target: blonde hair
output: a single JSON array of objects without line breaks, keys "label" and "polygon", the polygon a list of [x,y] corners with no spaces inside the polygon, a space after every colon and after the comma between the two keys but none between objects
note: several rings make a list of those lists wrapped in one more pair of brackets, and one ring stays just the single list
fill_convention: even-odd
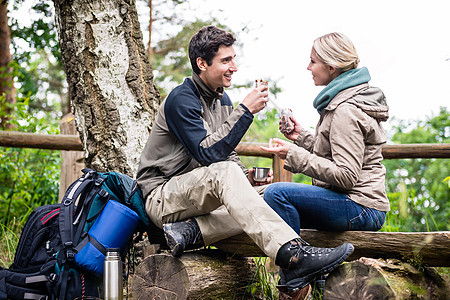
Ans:
[{"label": "blonde hair", "polygon": [[327,34],[316,39],[313,43],[313,48],[317,54],[320,60],[321,60],[326,64],[335,67],[343,72],[353,69],[357,68],[360,61],[358,55],[354,46],[350,39],[346,36],[340,33],[335,32]]}]

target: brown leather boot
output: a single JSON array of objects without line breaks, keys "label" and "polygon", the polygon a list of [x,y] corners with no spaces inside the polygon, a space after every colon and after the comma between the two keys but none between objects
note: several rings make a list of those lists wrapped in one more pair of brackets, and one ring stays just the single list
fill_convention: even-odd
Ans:
[{"label": "brown leather boot", "polygon": [[304,287],[295,291],[291,292],[289,292],[287,286],[285,285],[278,285],[276,286],[279,291],[279,300],[307,300],[312,298],[312,289],[310,284],[309,284]]}]

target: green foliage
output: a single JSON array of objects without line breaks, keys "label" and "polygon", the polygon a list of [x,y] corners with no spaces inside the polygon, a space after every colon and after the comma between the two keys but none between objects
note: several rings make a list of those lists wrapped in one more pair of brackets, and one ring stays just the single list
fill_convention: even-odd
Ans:
[{"label": "green foliage", "polygon": [[14,259],[15,253],[19,239],[19,234],[21,231],[24,223],[26,219],[22,217],[20,220],[12,219],[8,224],[8,226],[3,225],[5,224],[0,223],[0,250],[1,248],[0,255],[0,267],[7,268],[10,266]]},{"label": "green foliage", "polygon": [[184,78],[192,75],[192,70],[188,54],[188,45],[191,38],[198,30],[207,25],[214,25],[229,31],[231,30],[214,19],[210,20],[203,20],[197,19],[192,22],[179,20],[177,25],[182,28],[176,34],[156,42],[156,46],[152,49],[151,63],[155,74],[154,80],[161,93],[161,97],[164,98],[171,89],[182,82]]},{"label": "green foliage", "polygon": [[34,2],[30,12],[31,19],[24,19],[17,11],[25,1],[15,1],[10,5],[9,18],[10,22],[13,63],[15,71],[15,83],[18,97],[26,97],[30,99],[28,108],[30,113],[33,114],[43,111],[50,113],[50,117],[54,119],[60,118],[63,113],[69,112],[67,94],[67,85],[65,81],[65,75],[62,64],[55,22],[54,21],[52,2],[39,0]]},{"label": "green foliage", "polygon": [[[450,188],[447,180],[450,170],[450,159],[397,159],[395,160],[384,160],[383,163],[387,169],[386,184],[392,210],[387,215],[387,220],[383,230],[390,231],[427,231],[450,230],[450,209],[448,205],[450,198]],[[394,133],[392,139],[394,143],[402,144],[417,143],[450,143],[450,122],[449,113],[446,108],[441,108],[438,115],[430,117],[424,121],[414,121],[408,122],[400,121],[398,125],[393,128]]]},{"label": "green foliage", "polygon": [[[56,203],[58,198],[60,166],[61,162],[60,152],[48,150],[0,147],[0,191],[0,206],[3,208],[0,211],[0,225],[5,226],[10,225],[11,220],[15,219],[20,220],[34,209],[45,204]],[[23,100],[19,99],[12,115],[12,121],[16,126],[15,130],[26,132],[57,133],[56,124],[49,124],[44,113],[39,117],[33,116],[28,113],[28,99]],[[0,102],[5,101],[4,98],[0,97]]]},{"label": "green foliage", "polygon": [[247,287],[247,292],[255,297],[263,295],[264,299],[278,299],[278,291],[275,287],[279,279],[278,268],[270,267],[271,258],[263,257],[254,257],[253,260],[256,266],[256,271],[254,275],[253,280]]}]

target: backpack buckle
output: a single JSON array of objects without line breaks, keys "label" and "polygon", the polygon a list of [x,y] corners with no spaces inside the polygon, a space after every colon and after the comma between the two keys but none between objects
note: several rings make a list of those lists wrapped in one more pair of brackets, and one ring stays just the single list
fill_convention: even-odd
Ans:
[{"label": "backpack buckle", "polygon": [[98,193],[99,196],[103,198],[107,197],[109,194],[106,190],[102,189],[100,189]]},{"label": "backpack buckle", "polygon": [[100,177],[95,179],[95,184],[94,182],[95,186],[99,186],[102,185],[102,184],[104,180],[104,179]]},{"label": "backpack buckle", "polygon": [[66,254],[66,258],[71,261],[74,260],[75,254],[75,252],[73,250],[73,243],[70,241],[64,243],[64,249]]},{"label": "backpack buckle", "polygon": [[49,282],[51,283],[56,282],[57,278],[57,275],[55,273],[51,273],[48,278]]}]

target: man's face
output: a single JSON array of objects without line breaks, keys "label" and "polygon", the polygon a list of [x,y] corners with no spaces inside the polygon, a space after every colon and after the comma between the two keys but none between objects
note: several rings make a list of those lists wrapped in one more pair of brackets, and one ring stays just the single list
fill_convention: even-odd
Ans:
[{"label": "man's face", "polygon": [[216,90],[220,87],[229,87],[231,84],[232,74],[237,71],[237,67],[234,61],[236,55],[233,46],[220,46],[220,47],[216,55],[212,60],[212,64],[208,66],[208,65],[204,59],[200,58],[197,59],[197,63],[201,71],[200,77],[212,90]]}]

